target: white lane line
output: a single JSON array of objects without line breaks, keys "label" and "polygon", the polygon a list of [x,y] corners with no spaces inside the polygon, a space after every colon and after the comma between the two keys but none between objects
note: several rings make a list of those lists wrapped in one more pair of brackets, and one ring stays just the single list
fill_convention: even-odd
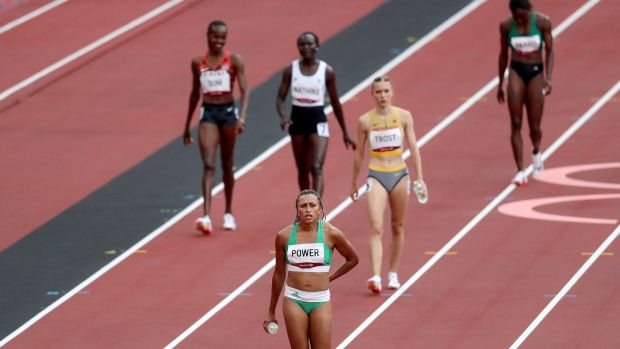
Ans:
[{"label": "white lane line", "polygon": [[510,347],[510,349],[515,349],[519,347],[561,300],[579,280],[585,273],[602,254],[617,237],[620,233],[620,224],[614,230],[581,267],[548,304],[519,337]]},{"label": "white lane line", "polygon": [[[393,303],[418,280],[464,237],[484,218],[495,209],[497,205],[512,193],[516,188],[515,184],[510,184],[491,202],[481,211],[449,241],[428,261],[392,295],[377,309],[336,348],[339,349],[345,348],[349,344]],[[591,107],[570,127],[542,154],[545,159],[552,154],[564,143],[600,109],[612,97],[617,93],[620,88],[620,81],[618,81],[600,100]],[[528,175],[532,172],[532,164],[525,170]]]},{"label": "white lane line", "polygon": [[[345,103],[361,91],[368,87],[372,81],[376,76],[383,75],[401,63],[424,46],[485,2],[487,0],[475,0],[448,19],[413,45],[354,87],[342,96],[341,102]],[[170,349],[174,348],[193,333],[201,326],[254,283],[275,266],[275,257],[247,280],[254,280],[251,282],[246,281],[227,297],[221,301],[165,347],[165,349]],[[339,214],[348,205],[343,206],[348,200],[350,205],[351,198],[347,198],[346,200],[328,214],[325,218],[329,221]],[[290,142],[290,137],[286,137],[270,148],[268,152],[272,153]],[[326,114],[331,113],[331,107],[325,109]],[[408,150],[403,156],[409,156]],[[428,137],[426,142],[432,138]],[[258,164],[261,160],[255,163],[254,165]]]},{"label": "white lane line", "polygon": [[[1,347],[16,337],[92,283],[150,242],[201,206],[204,198],[200,198],[178,213],[164,224],[153,231],[116,258],[100,269],[32,318],[6,337],[0,343]],[[355,95],[352,91],[361,91],[372,82],[372,77],[384,74],[406,59],[455,23],[487,0],[475,0],[410,47],[365,80],[361,82],[341,98],[343,104]],[[235,172],[235,178],[240,178],[270,156],[290,142],[290,137],[286,136],[250,162]],[[246,282],[234,291],[216,306],[220,310],[253,283]],[[276,264],[274,258],[248,279],[254,281],[262,276]],[[214,313],[210,311],[198,321],[199,326],[208,320]],[[212,189],[212,195],[219,193],[223,188],[223,183],[219,183]],[[331,113],[331,106],[325,109],[326,114]],[[332,217],[340,212],[336,212]]]},{"label": "white lane line", "polygon": [[[417,142],[418,146],[421,147],[447,127],[499,84],[499,79],[496,77],[489,82],[449,115],[434,127]],[[595,5],[601,1],[599,0],[590,0],[579,8],[552,31],[554,37],[558,36],[578,19],[582,16]],[[333,210],[340,212],[354,202],[349,198],[345,200],[337,207]],[[364,194],[366,190],[366,186],[362,186],[358,191],[360,196]],[[408,149],[403,155],[405,159],[410,155]],[[508,77],[508,70],[506,70],[504,77]],[[386,71],[382,71],[383,75]]]},{"label": "white lane line", "polygon": [[55,0],[19,18],[12,21],[7,24],[0,27],[0,35],[14,28],[55,8],[67,2],[69,0]]},{"label": "white lane line", "polygon": [[41,79],[68,64],[116,38],[137,27],[177,5],[185,0],[170,0],[140,17],[135,19],[110,33],[106,35],[66,57],[49,66],[11,87],[0,93],[0,102],[13,94]]},{"label": "white lane line", "polygon": [[[589,268],[600,256],[605,250],[616,238],[620,232],[620,224],[612,233],[599,247],[562,289],[543,310],[510,347],[510,349],[518,348],[548,314],[567,293]],[[611,90],[610,89],[602,99],[589,110],[590,114],[588,119],[610,99],[620,90],[620,81],[618,81]],[[584,124],[587,120],[579,119],[570,129],[574,129],[573,133]],[[568,137],[564,133],[556,143],[565,142]],[[548,149],[555,151],[559,146],[554,143],[554,147]]]},{"label": "white lane line", "polygon": [[567,294],[570,290],[594,263],[620,234],[620,224],[614,230],[580,268],[564,286],[560,291],[541,312],[519,337],[510,347],[510,349],[515,349],[519,347],[561,300],[562,298],[567,296]]}]

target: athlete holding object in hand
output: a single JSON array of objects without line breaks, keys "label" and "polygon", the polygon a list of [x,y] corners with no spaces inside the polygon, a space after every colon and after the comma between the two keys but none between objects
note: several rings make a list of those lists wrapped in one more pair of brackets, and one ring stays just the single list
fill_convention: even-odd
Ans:
[{"label": "athlete holding object in hand", "polygon": [[410,187],[408,170],[402,156],[405,139],[412,155],[418,189],[419,198],[428,198],[428,191],[423,180],[421,156],[417,146],[413,125],[413,119],[410,112],[392,105],[393,92],[390,80],[387,76],[381,76],[372,81],[371,92],[376,104],[375,108],[360,117],[358,122],[357,141],[358,146],[354,159],[351,195],[352,200],[358,199],[357,180],[363,160],[367,142],[371,150],[367,182],[368,208],[370,224],[370,257],[373,275],[367,282],[370,290],[374,293],[380,293],[382,289],[381,276],[380,277],[383,252],[382,242],[383,222],[384,212],[389,201],[391,211],[392,243],[388,276],[388,289],[397,289],[401,286],[398,280],[397,271],[404,243],[404,225],[405,215],[408,204]]},{"label": "athlete holding object in hand", "polygon": [[[272,281],[270,304],[263,325],[266,332],[274,329],[273,323],[277,324],[275,310],[284,286],[283,312],[286,328],[291,348],[308,348],[308,342],[312,348],[331,348],[331,309],[329,283],[345,274],[358,264],[358,256],[352,245],[340,230],[324,220],[323,206],[319,194],[311,189],[301,191],[296,200],[296,213],[295,223],[286,227],[277,234],[275,242],[276,260]],[[338,269],[331,273],[332,252],[335,248],[346,260]]]}]

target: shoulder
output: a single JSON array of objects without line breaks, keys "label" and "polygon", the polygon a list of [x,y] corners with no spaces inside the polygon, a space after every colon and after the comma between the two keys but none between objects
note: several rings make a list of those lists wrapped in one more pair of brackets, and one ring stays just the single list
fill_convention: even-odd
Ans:
[{"label": "shoulder", "polygon": [[395,108],[401,120],[405,120],[412,119],[412,115],[411,111],[395,106],[392,107]]},{"label": "shoulder", "polygon": [[202,63],[203,59],[203,57],[201,56],[196,56],[192,58],[192,66],[198,66]]},{"label": "shoulder", "polygon": [[512,17],[508,17],[506,18],[500,22],[499,27],[500,31],[504,32],[508,32],[513,23],[513,19]]},{"label": "shoulder", "polygon": [[393,107],[396,108],[398,114],[402,125],[404,126],[413,125],[413,120],[412,113],[408,110],[398,107]]},{"label": "shoulder", "polygon": [[321,60],[320,62],[324,64],[325,64],[325,70],[327,75],[330,76],[328,75],[334,76],[335,74],[335,70],[328,64],[324,61]]},{"label": "shoulder", "polygon": [[232,64],[236,66],[242,66],[244,65],[244,61],[241,55],[238,55],[240,54],[230,52],[229,54]]},{"label": "shoulder", "polygon": [[370,123],[370,111],[369,111],[360,116],[358,120],[358,126],[363,126],[367,127]]},{"label": "shoulder", "polygon": [[276,238],[278,242],[282,242],[287,243],[289,238],[290,238],[292,231],[293,225],[288,225],[288,226],[279,231]]},{"label": "shoulder", "polygon": [[549,17],[541,13],[535,12],[536,20],[539,27],[544,30],[550,30],[551,28],[551,21]]},{"label": "shoulder", "polygon": [[324,234],[327,234],[331,239],[335,238],[337,239],[343,236],[344,236],[343,232],[339,229],[330,223],[325,221],[323,223],[323,228]]}]

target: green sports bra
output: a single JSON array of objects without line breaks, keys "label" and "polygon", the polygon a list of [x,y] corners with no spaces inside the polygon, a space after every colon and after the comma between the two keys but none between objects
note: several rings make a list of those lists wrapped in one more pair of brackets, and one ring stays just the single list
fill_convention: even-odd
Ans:
[{"label": "green sports bra", "polygon": [[286,260],[288,271],[305,272],[329,272],[332,258],[332,251],[324,240],[323,221],[318,221],[317,241],[314,243],[297,244],[297,233],[298,223],[294,224],[293,228],[286,247]]},{"label": "green sports bra", "polygon": [[513,53],[524,56],[530,55],[542,51],[543,43],[543,36],[538,26],[536,15],[532,10],[530,13],[530,29],[527,34],[523,35],[518,32],[516,21],[513,20],[512,25],[508,33],[508,43],[512,49]]}]

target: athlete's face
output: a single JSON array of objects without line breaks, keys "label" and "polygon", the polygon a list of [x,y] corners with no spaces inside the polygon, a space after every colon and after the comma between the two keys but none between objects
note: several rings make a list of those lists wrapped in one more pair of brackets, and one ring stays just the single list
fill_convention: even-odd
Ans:
[{"label": "athlete's face", "polygon": [[320,212],[320,204],[318,199],[314,194],[310,194],[300,196],[297,202],[297,214],[301,222],[308,224],[314,223],[318,221]]},{"label": "athlete's face", "polygon": [[530,10],[528,9],[524,9],[519,8],[511,10],[513,18],[518,25],[524,25],[528,23],[530,14]]},{"label": "athlete's face", "polygon": [[222,51],[226,43],[227,35],[227,26],[217,25],[216,26],[212,26],[209,30],[207,34],[207,39],[210,52],[211,51],[215,51],[217,52]]},{"label": "athlete's face", "polygon": [[387,81],[379,81],[373,83],[372,88],[372,94],[375,100],[376,105],[379,107],[386,107],[391,105],[393,94],[391,83]]},{"label": "athlete's face", "polygon": [[299,37],[297,44],[300,55],[304,58],[313,58],[318,50],[317,43],[314,36],[310,34],[304,34]]}]

